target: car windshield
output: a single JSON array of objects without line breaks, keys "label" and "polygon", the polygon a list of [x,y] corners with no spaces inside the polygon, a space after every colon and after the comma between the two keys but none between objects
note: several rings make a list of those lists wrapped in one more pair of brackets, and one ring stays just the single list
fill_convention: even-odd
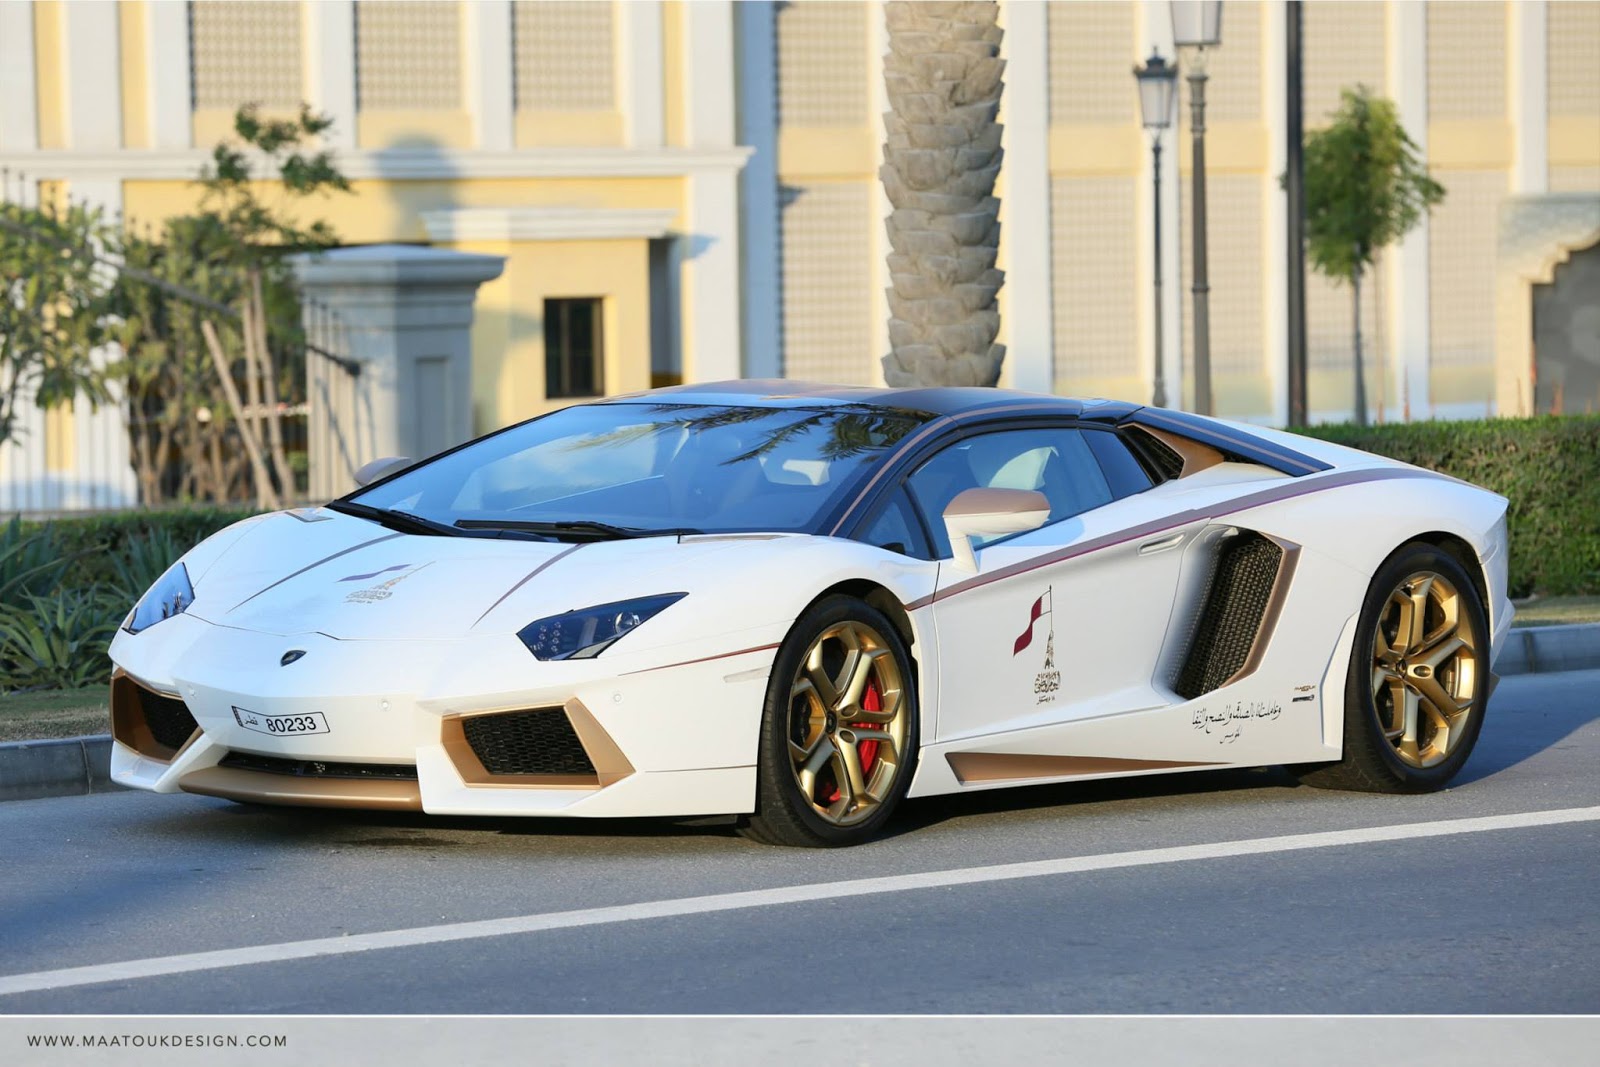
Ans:
[{"label": "car windshield", "polygon": [[929,417],[918,413],[849,405],[820,409],[661,404],[612,403],[570,407],[476,442],[344,499],[347,503],[413,516],[442,528],[482,531],[498,528],[560,534],[559,527],[575,524],[574,534],[627,536],[651,532],[808,532],[890,448]]}]

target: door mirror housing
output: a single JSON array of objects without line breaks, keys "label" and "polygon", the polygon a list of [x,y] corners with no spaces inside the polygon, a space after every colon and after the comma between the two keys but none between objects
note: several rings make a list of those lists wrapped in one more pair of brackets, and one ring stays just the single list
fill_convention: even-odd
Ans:
[{"label": "door mirror housing", "polygon": [[359,487],[365,487],[409,465],[413,462],[409,457],[392,456],[376,459],[365,464],[356,470],[353,477]]},{"label": "door mirror housing", "polygon": [[1028,531],[1044,525],[1050,515],[1050,503],[1045,495],[1037,491],[1001,488],[971,488],[958,493],[944,509],[943,518],[953,553],[954,566],[974,573],[977,569],[976,556],[969,538],[976,536],[988,537]]}]

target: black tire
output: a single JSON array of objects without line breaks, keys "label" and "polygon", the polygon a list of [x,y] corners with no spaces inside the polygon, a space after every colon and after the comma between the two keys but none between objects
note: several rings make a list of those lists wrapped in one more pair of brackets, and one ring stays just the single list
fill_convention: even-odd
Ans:
[{"label": "black tire", "polygon": [[[878,610],[856,598],[836,594],[820,600],[803,613],[783,643],[776,658],[766,694],[758,754],[756,812],[738,823],[740,834],[766,844],[796,847],[838,847],[864,843],[879,832],[903,797],[915,771],[919,741],[917,688],[913,662],[895,625]],[[903,742],[886,749],[875,743],[872,782],[891,771],[881,788],[882,795],[853,813],[839,816],[853,821],[841,826],[803,793],[790,752],[791,735],[797,728],[809,735],[814,726],[828,735],[817,734],[814,746],[834,744],[833,736],[853,738],[852,724],[833,714],[826,717],[827,726],[817,726],[810,703],[803,722],[796,716],[796,688],[813,645],[843,625],[873,636],[875,652],[886,649],[899,680],[896,729],[903,718]],[[812,778],[813,792],[828,788],[823,773],[839,773],[832,762]],[[890,676],[890,670],[873,665],[873,686]],[[868,757],[857,747],[857,765],[865,764]],[[835,783],[836,798],[843,792]]]},{"label": "black tire", "polygon": [[[1475,582],[1456,559],[1432,545],[1412,541],[1395,552],[1379,568],[1370,585],[1360,615],[1347,676],[1342,760],[1335,763],[1299,765],[1289,768],[1302,782],[1316,787],[1371,792],[1409,794],[1432,792],[1444,788],[1470,757],[1482,727],[1488,697],[1490,633],[1484,607]],[[1471,696],[1461,721],[1450,725],[1449,733],[1455,736],[1446,754],[1427,765],[1417,765],[1414,739],[1410,758],[1402,757],[1401,744],[1386,737],[1383,719],[1393,715],[1387,705],[1381,712],[1373,693],[1378,687],[1377,640],[1380,616],[1389,617],[1391,597],[1401,593],[1401,586],[1422,574],[1442,579],[1459,598],[1458,616],[1470,629],[1473,651],[1469,678],[1453,673],[1466,671],[1458,657],[1453,667],[1449,694],[1462,702]],[[1395,672],[1397,686],[1402,676],[1419,669],[1401,660]]]}]

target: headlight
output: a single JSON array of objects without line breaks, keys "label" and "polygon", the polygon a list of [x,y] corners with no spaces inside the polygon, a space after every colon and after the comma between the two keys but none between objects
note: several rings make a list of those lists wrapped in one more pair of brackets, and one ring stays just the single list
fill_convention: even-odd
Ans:
[{"label": "headlight", "polygon": [[136,634],[164,620],[183,613],[195,598],[185,565],[180,561],[167,570],[152,586],[137,603],[125,626],[129,633]]},{"label": "headlight", "polygon": [[519,631],[518,636],[534,656],[542,661],[593,658],[625,635],[686,595],[680,592],[652,596],[604,604],[534,621]]}]

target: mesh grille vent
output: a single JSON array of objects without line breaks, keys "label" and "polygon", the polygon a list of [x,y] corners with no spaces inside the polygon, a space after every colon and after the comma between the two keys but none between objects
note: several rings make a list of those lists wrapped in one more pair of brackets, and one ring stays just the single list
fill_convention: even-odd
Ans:
[{"label": "mesh grille vent", "polygon": [[198,728],[196,721],[182,700],[155,693],[138,686],[136,692],[151,735],[158,744],[173,750],[181,749]]},{"label": "mesh grille vent", "polygon": [[418,776],[415,765],[344,763],[289,759],[236,752],[231,752],[220,761],[220,766],[237,769],[299,777],[365,779],[416,780]]},{"label": "mesh grille vent", "polygon": [[1245,531],[1225,541],[1219,549],[1202,603],[1192,642],[1172,688],[1187,700],[1217,689],[1244,666],[1257,637],[1283,557],[1283,550],[1275,543],[1257,533]]},{"label": "mesh grille vent", "polygon": [[1181,476],[1184,466],[1184,460],[1176,451],[1153,435],[1138,427],[1133,427],[1127,431],[1130,437],[1134,438],[1139,449],[1155,468],[1163,480],[1172,480]]},{"label": "mesh grille vent", "polygon": [[462,721],[464,735],[474,754],[489,773],[502,775],[594,775],[596,770],[562,709],[541,709],[470,717]]}]

